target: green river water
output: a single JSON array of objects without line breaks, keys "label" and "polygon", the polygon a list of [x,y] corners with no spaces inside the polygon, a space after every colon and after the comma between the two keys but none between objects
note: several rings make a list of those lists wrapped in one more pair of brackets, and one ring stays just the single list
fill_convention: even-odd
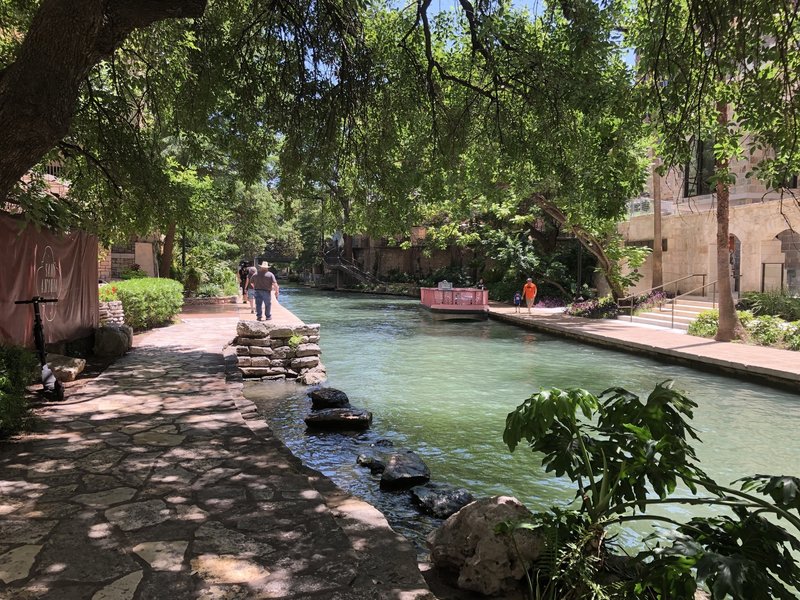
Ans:
[{"label": "green river water", "polygon": [[[431,320],[414,299],[324,292],[302,288],[281,288],[281,302],[306,323],[321,323],[322,358],[328,370],[329,385],[347,392],[352,405],[367,408],[375,414],[371,431],[351,436],[337,434],[307,435],[302,421],[310,405],[301,387],[268,383],[249,383],[245,390],[289,448],[307,464],[333,479],[338,485],[382,509],[394,527],[417,542],[436,522],[415,512],[406,495],[380,493],[376,479],[354,463],[357,455],[381,440],[418,452],[430,467],[433,480],[463,486],[477,496],[500,494],[515,496],[534,511],[571,501],[570,483],[544,473],[537,458],[523,446],[511,455],[501,440],[506,414],[541,387],[583,387],[597,394],[611,386],[620,386],[645,397],[656,383],[670,378],[699,405],[693,422],[704,442],[696,446],[705,471],[722,484],[744,475],[758,473],[800,475],[800,395],[629,354],[611,351],[495,322],[444,322]],[[677,507],[670,514],[679,518],[690,514]]]}]

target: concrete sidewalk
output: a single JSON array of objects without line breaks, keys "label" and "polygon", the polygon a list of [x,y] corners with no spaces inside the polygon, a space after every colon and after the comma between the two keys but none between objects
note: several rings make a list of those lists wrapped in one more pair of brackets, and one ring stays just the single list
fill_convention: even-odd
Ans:
[{"label": "concrete sidewalk", "polygon": [[275,598],[340,600],[433,598],[421,577],[411,545],[391,530],[378,510],[341,492],[322,476],[303,467],[274,436],[240,392],[241,384],[227,382],[223,347],[234,337],[238,309],[217,314],[192,313],[177,325],[153,331],[137,339],[136,347],[98,378],[72,391],[64,403],[45,405],[39,411],[45,430],[0,444],[0,594],[3,600],[37,598],[57,600],[152,600]]},{"label": "concrete sidewalk", "polygon": [[546,309],[534,309],[530,315],[524,307],[516,314],[514,307],[506,304],[491,302],[489,317],[530,329],[572,338],[580,341],[670,361],[698,368],[720,372],[777,386],[800,392],[800,353],[787,350],[736,343],[722,342],[671,331],[667,329],[633,324],[625,320],[591,319],[572,317]]}]

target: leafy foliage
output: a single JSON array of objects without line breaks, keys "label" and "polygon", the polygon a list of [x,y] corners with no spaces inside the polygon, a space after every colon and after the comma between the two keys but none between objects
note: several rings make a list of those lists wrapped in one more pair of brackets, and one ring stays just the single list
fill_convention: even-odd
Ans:
[{"label": "leafy foliage", "polygon": [[570,304],[564,313],[573,316],[596,319],[616,319],[619,312],[617,303],[610,295],[604,297]]},{"label": "leafy foliage", "polygon": [[[556,476],[567,476],[575,485],[579,510],[570,512],[554,509],[548,520],[538,516],[531,527],[545,526],[545,539],[553,538],[547,531],[560,527],[557,555],[568,556],[579,565],[577,581],[561,581],[558,572],[533,565],[537,573],[545,575],[547,588],[560,591],[548,597],[591,598],[596,590],[611,597],[642,597],[692,599],[698,586],[707,585],[713,599],[791,598],[800,581],[800,569],[795,554],[800,548],[800,481],[797,477],[756,475],[742,479],[740,489],[718,485],[703,472],[690,442],[699,438],[689,422],[697,405],[666,382],[657,385],[644,402],[624,388],[610,388],[597,397],[582,389],[538,391],[508,415],[503,438],[512,453],[524,439],[532,451],[542,455],[542,465]],[[633,559],[633,576],[611,583],[602,573],[613,556],[605,542],[605,530],[611,525],[644,519],[671,524],[676,529],[664,539],[663,535]],[[706,504],[731,513],[713,517],[694,517],[684,524],[663,516],[646,514],[651,506],[671,503],[691,505]],[[789,528],[778,525],[767,516],[782,518]],[[679,483],[693,494],[678,493]]]},{"label": "leafy foliage", "polygon": [[25,427],[31,416],[31,411],[25,396],[26,386],[30,384],[36,379],[39,363],[34,353],[27,349],[18,346],[0,345],[0,438],[12,435]]},{"label": "leafy foliage", "polygon": [[119,299],[117,292],[117,286],[114,284],[104,284],[99,286],[98,290],[99,300],[101,302],[107,302],[118,301]]},{"label": "leafy foliage", "polygon": [[127,324],[136,330],[142,330],[169,323],[180,311],[183,305],[183,287],[179,282],[168,279],[144,278],[125,281],[117,283],[117,295],[122,302]]},{"label": "leafy foliage", "polygon": [[791,296],[786,290],[777,290],[779,291],[757,292],[745,292],[740,303],[740,308],[751,311],[756,316],[766,315],[779,317],[787,321],[793,321],[800,320],[800,298]]}]

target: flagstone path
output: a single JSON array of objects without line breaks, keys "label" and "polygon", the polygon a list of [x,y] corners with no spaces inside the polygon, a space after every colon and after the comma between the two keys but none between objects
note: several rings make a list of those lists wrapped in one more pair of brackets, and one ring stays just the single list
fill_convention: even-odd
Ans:
[{"label": "flagstone path", "polygon": [[236,316],[194,315],[181,323],[137,337],[137,347],[92,382],[71,390],[65,403],[45,405],[40,411],[44,431],[0,444],[0,599],[103,600],[153,600],[274,598],[336,600],[385,599],[432,599],[419,571],[411,545],[391,530],[378,510],[341,492],[321,475],[303,467],[275,437],[240,393],[241,383],[227,381],[223,347],[235,334]]}]

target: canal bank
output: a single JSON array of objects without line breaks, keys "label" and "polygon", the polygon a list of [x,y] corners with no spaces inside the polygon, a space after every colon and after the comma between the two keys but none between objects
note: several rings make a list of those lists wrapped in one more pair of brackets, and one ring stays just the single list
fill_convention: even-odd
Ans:
[{"label": "canal bank", "polygon": [[800,391],[800,353],[788,350],[726,342],[717,342],[712,339],[701,338],[654,327],[632,324],[620,319],[588,319],[568,316],[545,309],[534,309],[530,315],[525,311],[516,314],[514,307],[492,301],[489,313],[490,318],[527,329],[564,337],[586,343],[658,359],[715,373],[720,373],[785,389],[794,392]]}]

